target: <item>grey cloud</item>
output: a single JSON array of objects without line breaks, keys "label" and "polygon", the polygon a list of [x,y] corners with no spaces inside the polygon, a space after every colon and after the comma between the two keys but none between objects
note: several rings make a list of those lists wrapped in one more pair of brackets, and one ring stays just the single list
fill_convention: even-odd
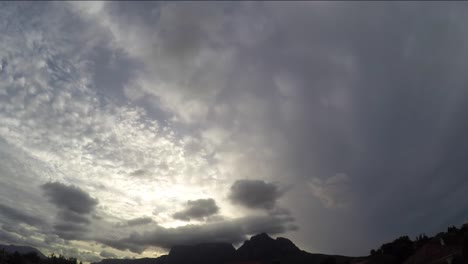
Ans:
[{"label": "grey cloud", "polygon": [[42,226],[46,223],[43,220],[38,217],[30,215],[17,209],[8,206],[3,204],[0,204],[0,219],[7,218],[10,222],[14,223],[23,222],[29,225],[34,226]]},{"label": "grey cloud", "polygon": [[279,187],[272,183],[268,183],[262,180],[238,180],[231,186],[230,191],[229,198],[233,203],[238,204],[245,206],[249,208],[262,209],[272,209],[275,207],[277,199],[279,199],[283,194]]},{"label": "grey cloud", "polygon": [[67,240],[82,240],[88,238],[89,226],[91,225],[90,214],[94,211],[98,201],[90,196],[89,194],[77,187],[72,185],[67,185],[57,182],[49,182],[41,186],[50,202],[59,208],[56,218],[56,222],[53,226],[55,233],[60,237]]},{"label": "grey cloud", "polygon": [[117,258],[117,255],[111,252],[104,250],[102,252],[101,250],[100,256],[104,258]]},{"label": "grey cloud", "polygon": [[138,217],[140,218],[136,218],[125,221],[121,223],[117,223],[116,226],[117,227],[131,227],[138,226],[147,225],[151,223],[154,223],[153,219],[150,217]]},{"label": "grey cloud", "polygon": [[88,214],[92,212],[98,203],[98,201],[90,196],[90,195],[79,188],[73,185],[69,186],[58,182],[50,182],[41,186],[49,200],[59,208],[72,211],[72,212],[80,214]]},{"label": "grey cloud", "polygon": [[176,245],[185,245],[202,243],[207,242],[217,242],[238,243],[244,241],[248,235],[260,233],[264,232],[272,234],[283,233],[287,231],[297,230],[297,226],[293,224],[294,219],[291,217],[276,217],[268,216],[253,216],[200,225],[188,225],[175,228],[166,228],[159,226],[155,227],[152,231],[148,231],[141,233],[134,232],[127,237],[119,239],[110,239],[100,240],[99,242],[114,248],[121,250],[127,249],[136,253],[142,253],[148,246],[153,246],[165,248],[170,248]]},{"label": "grey cloud", "polygon": [[148,172],[146,170],[142,169],[137,169],[139,170],[136,170],[129,174],[132,176],[137,176],[137,177],[141,176],[145,176]]},{"label": "grey cloud", "polygon": [[16,235],[15,234],[3,229],[0,229],[0,241],[3,241],[11,243],[17,243],[21,242],[21,239]]},{"label": "grey cloud", "polygon": [[97,239],[97,242],[99,242],[110,247],[123,251],[128,250],[134,253],[138,253],[141,254],[147,247],[134,242],[130,239],[112,239],[105,238],[101,239]]},{"label": "grey cloud", "polygon": [[15,233],[23,237],[29,237],[33,235],[35,233],[31,230],[29,230],[19,225],[2,225],[2,229],[11,233]]},{"label": "grey cloud", "polygon": [[214,199],[208,198],[210,199],[205,199],[191,200],[187,201],[185,208],[181,211],[174,213],[172,218],[180,220],[189,221],[192,219],[202,219],[213,215],[219,212],[219,208]]},{"label": "grey cloud", "polygon": [[71,222],[60,222],[53,225],[54,230],[57,235],[61,238],[68,240],[83,240],[87,238],[87,234],[89,230],[88,226],[83,224]]},{"label": "grey cloud", "polygon": [[129,220],[127,222],[129,226],[144,225],[148,224],[153,222],[153,219],[149,217],[139,217],[141,218],[137,218]]},{"label": "grey cloud", "polygon": [[82,215],[75,212],[66,210],[61,210],[63,211],[59,211],[58,216],[57,214],[58,218],[59,218],[66,222],[70,222],[79,223],[89,224],[90,222],[89,218],[85,215]]}]

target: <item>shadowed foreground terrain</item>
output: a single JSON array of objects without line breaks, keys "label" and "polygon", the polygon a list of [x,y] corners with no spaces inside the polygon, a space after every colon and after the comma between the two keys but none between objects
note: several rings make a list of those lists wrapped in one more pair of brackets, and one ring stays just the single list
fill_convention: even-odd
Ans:
[{"label": "shadowed foreground terrain", "polygon": [[[173,247],[168,254],[157,258],[125,259],[104,259],[100,262],[92,264],[307,264],[441,264],[445,263],[452,264],[468,264],[468,225],[466,224],[460,228],[449,227],[446,232],[442,232],[432,237],[428,237],[424,234],[417,236],[415,240],[411,240],[408,236],[403,236],[381,246],[377,250],[372,249],[369,256],[361,257],[349,257],[336,255],[314,254],[301,250],[289,240],[281,237],[274,239],[263,233],[252,237],[236,250],[230,243],[207,243],[195,245],[183,245]],[[0,264],[79,264],[77,258],[68,258],[53,255],[46,257],[36,249],[29,247],[10,246],[0,245]]]}]

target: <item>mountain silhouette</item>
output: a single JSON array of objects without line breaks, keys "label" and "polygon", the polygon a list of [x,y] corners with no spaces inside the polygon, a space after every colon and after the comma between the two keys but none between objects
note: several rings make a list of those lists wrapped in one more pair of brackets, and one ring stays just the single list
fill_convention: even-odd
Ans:
[{"label": "mountain silhouette", "polygon": [[44,259],[47,257],[43,254],[37,249],[32,247],[26,246],[6,245],[1,245],[0,243],[0,250],[4,250],[7,253],[14,254],[12,253],[17,252],[22,255],[30,253],[36,253],[39,258]]},{"label": "mountain silhouette", "polygon": [[231,244],[225,243],[206,243],[194,245],[187,245],[175,246],[170,250],[169,254],[158,258],[146,258],[144,263],[137,259],[133,260],[128,259],[124,260],[120,259],[106,259],[96,264],[271,264],[322,264],[326,261],[330,260],[337,264],[342,264],[349,263],[357,258],[341,256],[336,256],[321,254],[312,254],[298,248],[293,242],[288,239],[280,237],[274,239],[264,233],[253,236],[245,242],[236,250]]},{"label": "mountain silhouette", "polygon": [[227,263],[232,260],[236,252],[235,248],[231,244],[225,243],[205,243],[191,246],[176,246],[172,248],[167,258],[167,263],[174,264],[184,264],[195,263],[214,264]]},{"label": "mountain silhouette", "polygon": [[285,238],[277,238],[276,240],[264,233],[254,236],[249,240],[245,241],[243,245],[236,251],[236,260],[243,261],[253,260],[257,260],[274,259],[283,258],[296,255],[301,254],[301,250],[296,246],[289,240]]},{"label": "mountain silhouette", "polygon": [[[468,224],[464,224],[461,228],[449,227],[446,232],[441,232],[431,238],[423,234],[417,236],[415,240],[411,240],[408,236],[402,236],[389,243],[385,243],[375,250],[371,250],[369,256],[359,257],[351,257],[336,255],[314,254],[301,250],[289,239],[280,237],[273,239],[265,233],[255,235],[241,245],[237,250],[230,243],[204,243],[193,245],[183,245],[175,246],[170,250],[169,254],[155,258],[127,259],[106,259],[92,264],[441,264],[445,263],[456,264],[468,264]],[[38,249],[26,246],[0,245],[0,264],[78,264],[78,259],[52,255],[46,258]]]}]

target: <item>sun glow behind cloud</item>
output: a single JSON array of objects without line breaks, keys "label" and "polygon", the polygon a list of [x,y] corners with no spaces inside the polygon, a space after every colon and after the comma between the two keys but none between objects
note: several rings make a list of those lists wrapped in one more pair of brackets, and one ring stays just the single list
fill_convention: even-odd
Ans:
[{"label": "sun glow behind cloud", "polygon": [[[0,56],[3,60],[1,77],[0,135],[7,143],[29,155],[47,169],[42,171],[35,168],[37,174],[36,183],[58,181],[79,186],[99,201],[100,215],[123,216],[127,219],[148,215],[162,225],[173,227],[187,224],[175,221],[169,216],[178,208],[178,204],[210,194],[216,196],[212,190],[225,190],[220,183],[213,180],[223,177],[215,169],[209,166],[204,148],[188,149],[188,144],[193,144],[193,139],[177,136],[170,127],[161,125],[157,120],[150,119],[142,108],[130,105],[120,106],[93,90],[93,64],[87,56],[97,47],[88,44],[83,46],[71,35],[66,35],[59,39],[55,38],[60,27],[52,23],[30,32],[27,24],[22,26],[22,33],[14,33],[1,42]],[[74,44],[63,49],[62,41]]]}]

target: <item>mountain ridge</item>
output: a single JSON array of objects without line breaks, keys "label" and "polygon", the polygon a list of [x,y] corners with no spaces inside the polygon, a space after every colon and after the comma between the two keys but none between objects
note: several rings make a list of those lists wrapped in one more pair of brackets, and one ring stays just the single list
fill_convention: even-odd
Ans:
[{"label": "mountain ridge", "polygon": [[[230,243],[202,243],[194,245],[181,245],[172,247],[168,254],[155,258],[123,259],[105,259],[91,264],[430,264],[468,264],[468,224],[464,224],[461,228],[448,227],[446,232],[441,232],[431,237],[422,234],[412,240],[407,236],[402,236],[377,248],[370,251],[370,255],[361,257],[355,257],[309,253],[299,248],[289,239],[282,237],[273,238],[265,233],[258,234],[245,241],[237,250]],[[77,258],[66,258],[60,255],[56,257],[53,253],[50,257],[45,257],[40,251],[32,247],[9,245],[0,245],[0,264],[78,264]]]},{"label": "mountain ridge", "polygon": [[192,245],[182,245],[174,246],[170,251],[168,255],[164,255],[157,258],[145,258],[144,263],[138,259],[131,260],[113,259],[105,259],[100,262],[96,262],[91,264],[246,264],[255,263],[262,264],[271,263],[312,264],[316,263],[319,264],[323,263],[329,259],[337,264],[344,264],[361,257],[351,257],[336,255],[316,254],[310,253],[300,249],[289,239],[283,237],[271,238],[267,233],[262,233],[253,236],[242,244],[237,250],[230,243],[203,243]]},{"label": "mountain ridge", "polygon": [[46,257],[42,252],[35,248],[34,247],[26,246],[8,245],[6,245],[0,244],[0,250],[3,250],[8,253],[13,254],[14,252],[18,252],[20,254],[36,253],[37,254],[39,258],[43,259],[47,258]]}]

